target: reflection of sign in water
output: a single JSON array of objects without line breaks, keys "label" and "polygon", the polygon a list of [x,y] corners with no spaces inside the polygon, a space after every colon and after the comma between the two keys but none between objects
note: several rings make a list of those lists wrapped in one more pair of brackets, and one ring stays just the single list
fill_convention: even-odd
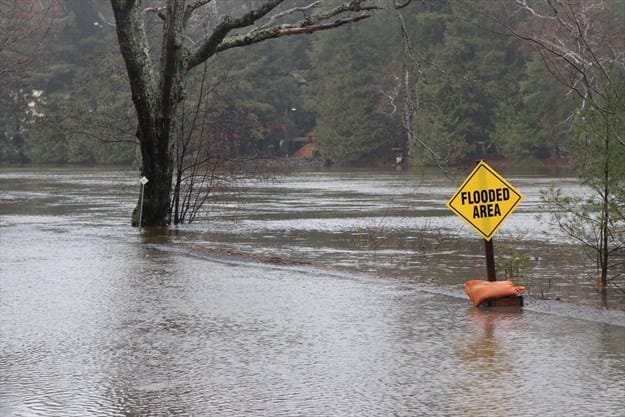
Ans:
[{"label": "reflection of sign in water", "polygon": [[489,241],[507,217],[517,206],[523,198],[522,194],[482,160],[480,161],[446,205],[486,239]]}]

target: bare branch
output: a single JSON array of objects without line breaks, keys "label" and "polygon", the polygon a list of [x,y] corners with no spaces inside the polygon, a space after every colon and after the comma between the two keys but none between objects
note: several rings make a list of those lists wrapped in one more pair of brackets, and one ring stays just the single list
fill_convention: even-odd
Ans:
[{"label": "bare branch", "polygon": [[608,111],[605,106],[610,96],[623,106],[623,94],[615,83],[615,75],[611,73],[615,69],[622,74],[625,63],[622,38],[609,37],[606,24],[597,24],[596,19],[605,19],[609,10],[605,1],[597,0],[580,2],[571,0],[543,0],[543,2],[532,2],[532,7],[527,0],[514,0],[518,11],[524,12],[531,18],[520,27],[515,28],[499,20],[499,24],[512,36],[530,43],[542,57],[548,70],[556,79],[578,95],[582,101],[582,108],[589,102],[600,111]]},{"label": "bare branch", "polygon": [[[371,16],[371,11],[379,9],[379,7],[366,5],[372,0],[352,0],[344,3],[330,10],[305,17],[297,22],[289,24],[271,24],[267,23],[260,27],[252,29],[245,34],[238,34],[227,36],[234,30],[251,26],[270,13],[285,0],[272,0],[266,2],[260,7],[238,18],[227,16],[217,25],[210,36],[203,40],[197,48],[189,52],[185,67],[188,70],[198,65],[216,53],[229,49],[261,42],[270,39],[287,36],[309,33],[326,30],[362,20]],[[282,16],[292,15],[295,11],[305,11],[312,10],[318,2],[315,2],[308,7],[295,8],[277,14]],[[330,20],[346,13],[351,13],[351,15],[330,22]]]},{"label": "bare branch", "polygon": [[[35,67],[41,59],[40,51],[43,46],[43,42],[52,32],[57,22],[57,11],[59,4],[55,1],[50,1],[43,3],[32,1],[24,0],[20,1],[0,1],[0,19],[2,26],[0,33],[0,86],[6,86],[14,76],[19,78],[25,71]],[[27,49],[20,45],[27,40],[31,40]]]},{"label": "bare branch", "polygon": [[199,8],[212,2],[214,0],[196,0],[195,2],[187,6],[187,13],[192,13]]},{"label": "bare branch", "polygon": [[185,64],[185,69],[188,70],[196,66],[205,61],[216,53],[218,47],[229,33],[233,30],[252,25],[259,19],[267,15],[285,0],[272,0],[265,2],[260,8],[251,11],[238,18],[234,18],[230,16],[225,16],[222,20],[214,29],[211,35],[204,39],[197,48],[192,51],[188,52],[188,57]]},{"label": "bare branch", "polygon": [[308,5],[301,7],[297,7],[286,10],[271,17],[269,21],[258,28],[259,29],[264,29],[273,25],[275,25],[278,20],[298,12],[302,12],[306,16],[306,12],[310,10],[319,6],[322,1],[316,1]]},{"label": "bare branch", "polygon": [[224,39],[215,51],[218,52],[229,49],[249,45],[267,40],[281,37],[312,33],[331,29],[348,24],[354,23],[367,18],[371,17],[371,13],[365,12],[364,13],[340,19],[327,23],[312,23],[315,21],[320,21],[327,18],[310,18],[296,24],[270,27],[263,30],[257,30],[242,36],[234,36]]},{"label": "bare branch", "polygon": [[188,22],[194,12],[198,9],[212,2],[214,0],[196,0],[195,2],[187,6],[187,7],[185,11],[185,16],[184,18],[185,24]]},{"label": "bare branch", "polygon": [[406,7],[411,4],[412,0],[405,0],[401,1],[394,1],[394,2],[393,6],[398,10]]},{"label": "bare branch", "polygon": [[151,12],[156,14],[160,19],[164,21],[166,20],[166,16],[164,12],[163,11],[167,8],[163,7],[149,7],[151,8],[146,8],[144,9],[144,13],[148,13]]}]

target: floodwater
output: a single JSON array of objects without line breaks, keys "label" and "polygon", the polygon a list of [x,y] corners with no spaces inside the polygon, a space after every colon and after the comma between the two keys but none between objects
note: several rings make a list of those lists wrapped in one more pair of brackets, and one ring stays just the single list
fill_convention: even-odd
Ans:
[{"label": "floodwater", "polygon": [[[427,174],[386,171],[327,171],[291,173],[275,183],[251,184],[211,204],[210,220],[168,231],[136,230],[127,225],[140,185],[134,171],[75,169],[1,169],[0,176],[0,416],[390,416],[559,416],[568,415],[621,416],[625,391],[625,314],[621,309],[597,310],[592,286],[582,286],[580,258],[565,240],[538,218],[538,190],[554,182],[575,191],[574,179],[521,174],[507,177],[527,198],[496,236],[495,247],[503,255],[524,252],[532,262],[520,277],[534,288],[522,312],[474,310],[460,289],[464,280],[479,277],[483,270],[480,241],[443,206],[457,185]],[[240,256],[216,256],[208,249],[218,246],[235,253],[300,262],[259,263]],[[609,303],[618,307],[622,301],[613,293]],[[556,295],[568,302],[548,300]]]}]

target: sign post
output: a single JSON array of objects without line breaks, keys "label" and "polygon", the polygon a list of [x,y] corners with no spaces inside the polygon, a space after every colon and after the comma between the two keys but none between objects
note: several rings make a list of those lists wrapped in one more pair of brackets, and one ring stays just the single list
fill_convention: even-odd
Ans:
[{"label": "sign post", "polygon": [[507,218],[523,199],[523,195],[484,161],[480,161],[447,203],[448,208],[455,213],[485,239],[485,252],[488,281],[496,281],[493,241],[492,237]]},{"label": "sign post", "polygon": [[487,281],[496,281],[496,272],[494,254],[494,247],[492,238],[489,240],[484,239],[485,247],[485,252],[487,275]]},{"label": "sign post", "polygon": [[149,182],[147,178],[143,175],[140,180],[141,186],[140,198],[139,219],[138,226],[139,224],[139,230],[141,230],[142,224],[142,217],[143,201],[144,189],[145,185]]}]

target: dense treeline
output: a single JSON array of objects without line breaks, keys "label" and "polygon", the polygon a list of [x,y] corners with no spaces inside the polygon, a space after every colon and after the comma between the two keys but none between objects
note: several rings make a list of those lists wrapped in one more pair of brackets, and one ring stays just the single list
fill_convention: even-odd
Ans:
[{"label": "dense treeline", "polygon": [[[450,163],[487,155],[518,159],[561,158],[570,146],[573,126],[566,121],[578,104],[544,67],[541,56],[514,37],[506,36],[492,16],[507,16],[503,5],[493,1],[470,2],[472,9],[452,1],[418,1],[400,10],[387,8],[364,22],[315,35],[283,38],[223,53],[212,61],[210,75],[203,77],[201,68],[187,86],[187,95],[193,98],[202,82],[202,98],[209,121],[205,133],[227,144],[230,151],[239,154],[287,154],[290,139],[312,135],[323,158],[341,162],[388,160],[397,148],[423,164]],[[0,161],[15,163],[129,163],[137,160],[133,115],[126,77],[117,47],[109,2],[72,0],[53,2],[1,2],[2,31],[10,30],[10,21],[21,19],[27,35],[4,43],[0,58],[3,68],[15,66],[15,57],[36,54],[18,73],[6,77],[2,86],[0,124]],[[245,8],[249,1],[228,2],[230,8]],[[16,11],[15,3],[39,5]],[[490,13],[479,12],[480,4]],[[520,14],[507,19],[524,19]],[[152,24],[160,24],[155,15]],[[39,30],[49,24],[49,31]]]},{"label": "dense treeline", "polygon": [[[553,80],[552,75],[546,71],[539,55],[519,40],[503,34],[501,28],[491,17],[503,14],[505,10],[489,10],[493,15],[485,15],[449,2],[420,2],[400,15],[394,10],[379,15],[376,20],[326,35],[314,44],[316,83],[314,90],[325,98],[314,107],[317,115],[316,136],[324,153],[338,159],[366,158],[377,151],[390,152],[390,147],[406,147],[415,159],[427,163],[437,162],[447,164],[470,158],[499,156],[514,159],[561,158],[571,132],[570,127],[565,121],[575,106],[574,101],[567,98],[567,89]],[[414,113],[410,126],[414,133],[413,141],[409,141],[402,124],[405,74],[406,61],[411,63]],[[347,49],[333,56],[334,45],[345,43]],[[497,7],[497,2],[482,1],[484,7]],[[400,20],[403,16],[405,37],[401,36]]]}]

